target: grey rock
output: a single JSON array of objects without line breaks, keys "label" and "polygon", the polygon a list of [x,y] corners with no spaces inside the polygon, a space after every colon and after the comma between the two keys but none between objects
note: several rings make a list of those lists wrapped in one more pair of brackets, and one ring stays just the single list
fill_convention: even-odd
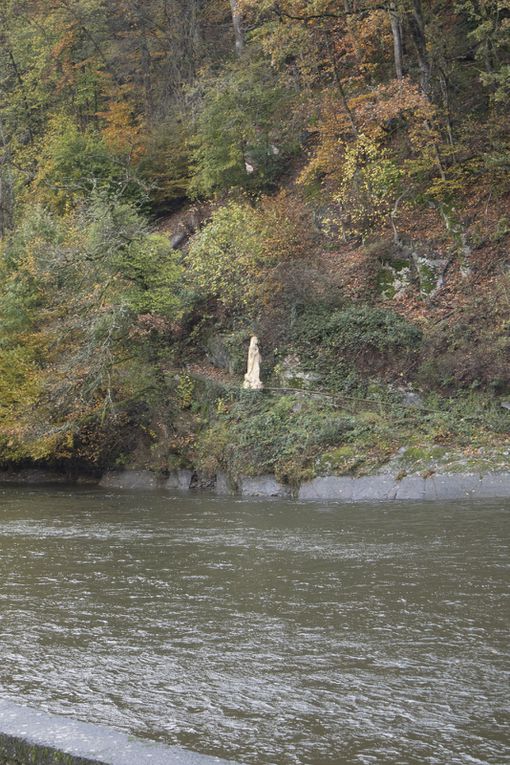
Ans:
[{"label": "grey rock", "polygon": [[280,366],[277,376],[280,383],[283,387],[304,388],[315,388],[321,379],[320,375],[316,373],[303,370],[299,357],[293,355],[289,355],[284,358]]},{"label": "grey rock", "polygon": [[379,277],[379,286],[381,294],[384,298],[392,299],[401,295],[408,289],[411,283],[411,265],[401,265],[397,268],[387,262],[380,268]]},{"label": "grey rock", "polygon": [[383,474],[358,478],[328,476],[316,478],[302,485],[299,491],[299,500],[373,501],[404,500],[418,500],[437,501],[460,500],[466,498],[501,498],[510,497],[510,472],[488,474],[482,477],[476,474],[438,474],[426,479],[418,475],[409,475],[399,481],[389,474]]},{"label": "grey rock", "polygon": [[506,401],[500,404],[501,407],[507,410],[510,410],[510,402]]},{"label": "grey rock", "polygon": [[273,475],[265,475],[256,477],[248,477],[244,476],[239,479],[239,489],[242,496],[281,497],[279,498],[289,497],[291,492],[289,488],[276,480]]},{"label": "grey rock", "polygon": [[170,474],[163,487],[168,490],[176,490],[186,491],[190,489],[193,476],[193,471],[185,469],[179,469]]},{"label": "grey rock", "polygon": [[510,497],[510,472],[505,472],[501,473],[489,473],[482,476],[475,496],[481,498],[505,498]]},{"label": "grey rock", "polygon": [[4,700],[0,700],[0,763],[36,763],[43,765],[94,765],[228,765],[227,761],[199,754],[177,747],[170,747],[160,743],[140,740],[126,734],[101,726],[49,714]]},{"label": "grey rock", "polygon": [[412,475],[404,477],[401,481],[396,481],[396,494],[395,498],[398,500],[421,500],[425,498],[425,480],[421,476]]},{"label": "grey rock", "polygon": [[392,477],[383,475],[377,475],[358,478],[353,480],[353,492],[352,499],[355,501],[375,501],[395,499],[397,492],[396,482]]},{"label": "grey rock", "polygon": [[[231,352],[227,343],[228,335],[214,334],[207,339],[206,348],[207,357],[212,364],[216,367],[224,370],[232,374],[237,371],[237,360]],[[244,357],[244,349],[243,351],[243,359]]]},{"label": "grey rock", "polygon": [[425,485],[424,500],[453,500],[476,496],[479,489],[480,481],[480,476],[473,474],[437,474],[425,480]]},{"label": "grey rock", "polygon": [[214,490],[216,494],[221,496],[230,495],[236,492],[235,491],[226,473],[218,472],[216,476],[216,482],[215,480]]},{"label": "grey rock", "polygon": [[414,266],[418,279],[421,294],[430,297],[444,286],[445,275],[448,264],[448,260],[442,258],[428,257],[413,253],[412,257]]},{"label": "grey rock", "polygon": [[301,485],[298,496],[299,500],[312,500],[316,499],[329,500],[337,500],[348,501],[352,500],[354,488],[354,479],[349,477],[335,476],[326,476],[324,477],[318,477]]},{"label": "grey rock", "polygon": [[171,245],[172,249],[179,249],[186,241],[189,236],[189,232],[185,230],[181,230],[174,234],[171,240]]},{"label": "grey rock", "polygon": [[423,398],[417,393],[408,391],[403,394],[402,402],[405,406],[414,407],[419,407],[423,405]]},{"label": "grey rock", "polygon": [[99,484],[102,488],[111,489],[136,490],[151,490],[159,488],[162,482],[160,478],[152,471],[140,470],[126,470],[124,471],[109,471],[102,477]]}]

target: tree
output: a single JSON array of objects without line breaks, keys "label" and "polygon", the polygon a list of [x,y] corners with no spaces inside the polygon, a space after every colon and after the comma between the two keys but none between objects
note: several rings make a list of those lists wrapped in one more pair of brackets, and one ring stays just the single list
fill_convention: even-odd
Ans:
[{"label": "tree", "polygon": [[243,26],[243,19],[238,0],[230,0],[230,2],[235,39],[236,54],[241,55],[244,49],[245,45]]},{"label": "tree", "polygon": [[[162,326],[168,326],[182,315],[182,303],[178,291],[183,272],[166,237],[152,233],[137,212],[124,202],[114,202],[99,194],[89,205],[60,218],[38,206],[25,218],[23,226],[4,241],[0,266],[2,281],[0,305],[0,368],[15,364],[4,390],[0,386],[0,438],[12,442],[12,454],[41,458],[52,455],[88,422],[114,421],[133,397],[147,395],[147,387],[154,384],[146,373],[147,335],[143,332],[138,343],[136,329],[139,316],[160,318]],[[16,379],[20,395],[13,395],[11,385]]]},{"label": "tree", "polygon": [[278,80],[263,58],[255,56],[233,64],[224,70],[223,77],[205,81],[203,99],[197,119],[193,141],[194,147],[192,158],[193,174],[191,189],[197,194],[210,194],[221,188],[239,188],[258,189],[270,187],[275,181],[286,157],[293,149],[288,108],[291,103],[292,95]]}]

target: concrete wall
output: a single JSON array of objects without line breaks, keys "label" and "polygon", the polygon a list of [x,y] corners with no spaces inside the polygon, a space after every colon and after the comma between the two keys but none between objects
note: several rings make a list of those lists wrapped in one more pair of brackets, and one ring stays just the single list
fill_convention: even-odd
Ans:
[{"label": "concrete wall", "polygon": [[218,758],[201,755],[176,747],[169,747],[162,744],[142,741],[102,726],[85,723],[63,717],[51,715],[28,707],[22,706],[0,699],[0,765],[236,765]]},{"label": "concrete wall", "polygon": [[[163,476],[148,470],[107,471],[98,484],[103,488],[113,490],[142,490],[185,491],[203,488],[211,489],[218,495],[240,495],[244,497],[275,497],[284,498],[295,496],[301,500],[316,500],[348,502],[403,500],[441,501],[465,499],[510,498],[510,472],[484,473],[436,473],[427,478],[417,474],[408,475],[399,480],[388,472],[364,477],[338,476],[321,476],[304,483],[295,491],[280,482],[271,474],[253,477],[241,476],[234,483],[226,474],[218,474],[216,481],[203,483],[192,470],[176,470],[169,476]],[[67,481],[65,477],[47,472],[35,471],[0,474],[0,483],[41,484]]]},{"label": "concrete wall", "polygon": [[[390,474],[381,474],[362,477],[338,476],[322,476],[302,484],[295,493],[300,500],[316,500],[348,502],[401,500],[442,501],[470,498],[501,498],[510,497],[510,472],[504,473],[489,473],[482,475],[473,473],[435,474],[427,478],[417,475],[409,475],[399,480]],[[100,483],[103,488],[118,489],[139,489],[150,490],[155,488],[186,491],[192,486],[193,472],[186,470],[179,470],[166,479],[158,480],[155,474],[148,471],[129,471],[107,473]],[[271,474],[252,477],[241,476],[235,485],[223,474],[218,474],[214,490],[217,495],[240,495],[244,497],[273,497],[286,498],[292,495],[291,489],[280,482]]]}]

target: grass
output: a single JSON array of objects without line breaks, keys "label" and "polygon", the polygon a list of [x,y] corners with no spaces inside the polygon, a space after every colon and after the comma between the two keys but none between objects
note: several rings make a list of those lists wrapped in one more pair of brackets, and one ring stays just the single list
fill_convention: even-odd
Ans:
[{"label": "grass", "polygon": [[395,391],[388,390],[384,396],[343,401],[337,397],[311,397],[299,392],[282,395],[272,393],[231,392],[229,402],[224,399],[215,419],[200,432],[195,445],[194,464],[206,472],[226,471],[232,476],[273,473],[281,480],[293,485],[319,475],[365,475],[385,469],[414,473],[429,470],[462,471],[502,469],[510,463],[510,413],[498,406],[495,401],[477,396],[466,396],[455,399],[441,399],[433,395],[419,408],[404,406]]}]

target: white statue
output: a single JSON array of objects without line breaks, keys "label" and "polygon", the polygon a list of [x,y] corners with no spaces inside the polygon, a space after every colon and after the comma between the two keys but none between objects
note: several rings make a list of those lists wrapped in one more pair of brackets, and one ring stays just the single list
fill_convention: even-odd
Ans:
[{"label": "white statue", "polygon": [[247,372],[244,378],[243,389],[259,390],[263,389],[263,384],[260,379],[260,369],[261,357],[258,345],[258,338],[254,335],[250,341],[248,356]]}]

